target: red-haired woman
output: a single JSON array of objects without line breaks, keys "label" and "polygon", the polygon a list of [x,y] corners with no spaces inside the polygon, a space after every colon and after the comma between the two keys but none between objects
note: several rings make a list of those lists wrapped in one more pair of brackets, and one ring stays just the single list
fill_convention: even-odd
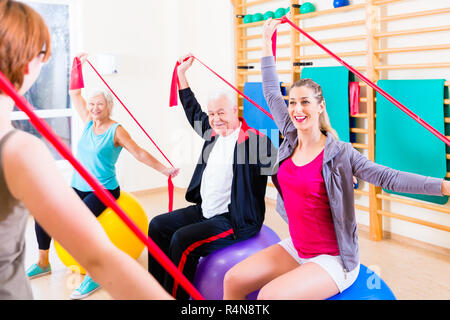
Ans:
[{"label": "red-haired woman", "polygon": [[[27,133],[13,129],[9,116],[15,104],[10,97],[0,91],[0,299],[32,299],[32,292],[24,268],[25,230],[29,211],[42,226],[86,268],[95,280],[101,284],[114,298],[125,299],[167,299],[171,298],[145,269],[125,253],[116,248],[111,242],[96,219],[61,175],[47,147],[37,138]],[[50,56],[50,35],[42,17],[24,3],[10,0],[0,0],[0,69],[13,84],[21,96],[30,88],[38,76],[42,65]]]}]

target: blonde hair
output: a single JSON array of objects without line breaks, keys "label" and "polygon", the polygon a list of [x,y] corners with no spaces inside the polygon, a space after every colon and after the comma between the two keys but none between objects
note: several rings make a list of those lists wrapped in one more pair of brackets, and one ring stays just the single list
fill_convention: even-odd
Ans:
[{"label": "blonde hair", "polygon": [[[293,83],[290,90],[296,87],[306,87],[310,89],[314,92],[314,96],[319,103],[325,102],[322,89],[320,85],[315,82],[311,79],[300,79]],[[336,130],[332,128],[326,108],[325,107],[323,111],[319,116],[319,122],[320,130],[325,133],[329,133],[337,140],[339,139]]]}]

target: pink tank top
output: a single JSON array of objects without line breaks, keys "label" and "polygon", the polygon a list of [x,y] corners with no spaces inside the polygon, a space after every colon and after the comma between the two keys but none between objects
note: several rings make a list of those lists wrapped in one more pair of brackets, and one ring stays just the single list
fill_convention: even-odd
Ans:
[{"label": "pink tank top", "polygon": [[322,173],[323,159],[324,150],[313,161],[306,165],[302,166],[296,166],[290,157],[281,164],[277,175],[280,185],[286,211],[289,221],[289,230],[294,245],[298,253],[301,258],[310,258],[321,254],[334,255],[339,255],[339,251],[327,193]]}]

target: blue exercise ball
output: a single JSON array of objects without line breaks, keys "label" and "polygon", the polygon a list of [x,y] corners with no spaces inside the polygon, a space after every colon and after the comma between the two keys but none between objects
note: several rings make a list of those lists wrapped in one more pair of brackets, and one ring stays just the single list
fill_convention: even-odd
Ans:
[{"label": "blue exercise ball", "polygon": [[349,4],[349,0],[334,0],[333,3],[334,8],[342,7],[344,6],[348,6]]},{"label": "blue exercise ball", "polygon": [[[223,281],[226,272],[236,264],[250,256],[266,248],[279,242],[281,240],[276,233],[267,226],[263,225],[259,233],[253,237],[214,252],[205,257],[201,258],[197,267],[194,279],[193,284],[203,296],[207,300],[223,300]],[[256,299],[257,291],[247,296],[251,300]]]},{"label": "blue exercise ball", "polygon": [[365,266],[361,264],[359,273],[357,278],[355,282],[348,288],[342,292],[328,299],[329,300],[396,300],[396,297],[388,286],[376,273]]}]

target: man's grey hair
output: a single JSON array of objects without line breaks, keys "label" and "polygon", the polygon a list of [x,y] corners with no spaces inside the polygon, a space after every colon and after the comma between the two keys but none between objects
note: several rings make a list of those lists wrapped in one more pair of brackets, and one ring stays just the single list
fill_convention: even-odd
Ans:
[{"label": "man's grey hair", "polygon": [[229,89],[225,88],[218,88],[211,91],[210,92],[208,96],[208,104],[212,101],[218,100],[219,98],[226,97],[230,102],[230,106],[232,107],[236,107],[237,105],[237,100],[236,93],[233,91]]}]

